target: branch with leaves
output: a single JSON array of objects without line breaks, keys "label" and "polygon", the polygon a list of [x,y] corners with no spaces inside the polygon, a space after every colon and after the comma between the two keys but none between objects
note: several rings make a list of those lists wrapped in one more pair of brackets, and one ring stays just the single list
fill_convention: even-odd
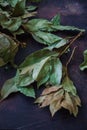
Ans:
[{"label": "branch with leaves", "polygon": [[[68,67],[69,63],[71,60],[74,53],[75,49],[74,49],[70,58],[66,64],[66,66],[64,66],[61,60],[61,56],[65,54],[70,47],[74,42],[79,37],[85,32],[85,30],[70,26],[65,26],[61,25],[60,20],[60,15],[57,15],[53,17],[50,21],[46,19],[39,18],[35,18],[32,16],[35,16],[37,12],[36,11],[37,7],[35,6],[27,6],[26,4],[26,0],[21,0],[9,1],[11,0],[6,1],[2,0],[1,2],[0,0],[0,23],[1,29],[3,32],[3,34],[1,30],[0,34],[0,67],[5,65],[9,62],[14,66],[15,66],[14,61],[14,59],[20,45],[23,46],[24,44],[19,41],[18,42],[17,36],[27,32],[27,33],[31,34],[34,39],[38,42],[47,46],[45,48],[35,52],[26,57],[24,61],[17,67],[17,71],[15,76],[5,82],[1,90],[1,94],[0,101],[2,101],[6,98],[12,93],[20,92],[26,96],[32,97],[35,98],[36,96],[33,84],[35,81],[37,84],[37,89],[39,89],[43,84],[45,88],[42,93],[40,97],[36,99],[35,103],[41,104],[40,105],[40,107],[44,107],[49,106],[52,116],[60,109],[63,107],[64,108],[69,110],[70,114],[73,114],[75,117],[78,113],[78,106],[81,106],[81,102],[79,97],[77,94],[76,88],[73,83],[68,74]],[[52,33],[56,31],[75,31],[79,32],[77,36],[73,38],[63,38]],[[7,31],[11,34],[9,35],[4,33]],[[33,2],[36,0],[32,1]]]}]

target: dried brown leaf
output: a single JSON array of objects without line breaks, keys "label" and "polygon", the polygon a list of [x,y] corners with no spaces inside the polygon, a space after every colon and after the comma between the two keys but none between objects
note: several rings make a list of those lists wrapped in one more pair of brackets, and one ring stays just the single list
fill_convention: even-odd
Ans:
[{"label": "dried brown leaf", "polygon": [[51,93],[54,92],[58,91],[61,87],[62,86],[56,87],[58,86],[52,86],[54,87],[50,87],[45,89],[44,90],[41,95],[46,95]]},{"label": "dried brown leaf", "polygon": [[50,105],[51,101],[52,103],[53,94],[53,93],[49,95],[46,95],[45,100],[43,101],[41,106],[39,107],[45,107],[49,105]]},{"label": "dried brown leaf", "polygon": [[65,97],[61,104],[62,107],[69,110],[70,114],[74,113],[73,112],[73,106],[74,108],[73,103],[68,92],[65,92]]},{"label": "dried brown leaf", "polygon": [[61,109],[61,101],[60,100],[58,101],[56,100],[50,104],[49,108],[52,116],[54,116],[54,115],[57,111]]},{"label": "dried brown leaf", "polygon": [[37,99],[35,102],[35,103],[39,103],[40,104],[44,101],[45,97],[46,96],[41,96],[38,98]]}]

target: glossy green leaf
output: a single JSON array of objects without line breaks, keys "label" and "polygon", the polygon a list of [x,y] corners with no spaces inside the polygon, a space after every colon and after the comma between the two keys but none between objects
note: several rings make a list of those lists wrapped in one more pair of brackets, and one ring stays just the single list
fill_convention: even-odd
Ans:
[{"label": "glossy green leaf", "polygon": [[80,66],[80,70],[82,70],[82,71],[86,69],[87,69],[87,50],[85,50],[84,53],[84,61]]}]

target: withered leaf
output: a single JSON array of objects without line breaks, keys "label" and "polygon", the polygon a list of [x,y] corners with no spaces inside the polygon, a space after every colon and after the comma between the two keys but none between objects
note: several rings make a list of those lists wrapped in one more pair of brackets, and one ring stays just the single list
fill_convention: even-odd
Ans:
[{"label": "withered leaf", "polygon": [[74,108],[73,103],[70,97],[69,93],[65,92],[65,96],[63,102],[62,100],[61,106],[64,107],[64,108],[69,110],[70,114],[72,114],[73,110],[73,106]]},{"label": "withered leaf", "polygon": [[61,101],[60,100],[58,101],[56,100],[50,104],[49,108],[52,116],[54,116],[54,115],[57,111],[61,109]]},{"label": "withered leaf", "polygon": [[81,102],[78,96],[77,95],[75,96],[63,89],[63,86],[58,86],[60,87],[56,86],[52,86],[54,87],[47,88],[43,91],[40,97],[38,98],[37,99],[35,103],[39,103],[40,105],[40,107],[45,107],[49,105],[49,107],[50,111],[53,117],[55,113],[63,107],[64,108],[68,110],[69,110],[70,114],[72,114],[76,117],[78,113],[78,106],[82,105],[81,104]]},{"label": "withered leaf", "polygon": [[55,87],[49,87],[43,90],[42,94],[40,95],[46,95],[52,93],[50,92],[55,92],[59,89],[61,88],[59,87],[53,86]]}]

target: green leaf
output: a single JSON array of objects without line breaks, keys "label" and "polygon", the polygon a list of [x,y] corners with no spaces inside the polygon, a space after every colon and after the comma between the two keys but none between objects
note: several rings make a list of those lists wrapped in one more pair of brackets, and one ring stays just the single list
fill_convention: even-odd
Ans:
[{"label": "green leaf", "polygon": [[84,61],[80,66],[80,70],[82,70],[82,71],[86,69],[87,69],[87,50],[85,50],[84,53]]},{"label": "green leaf", "polygon": [[[51,82],[53,83],[52,79],[54,78],[52,77],[56,77],[55,81],[54,80],[55,85],[56,83],[60,83],[61,79],[62,71],[62,66],[60,61],[55,58],[59,55],[59,53],[55,51],[49,50],[48,46],[47,48],[41,50],[34,53],[33,53],[27,57],[21,65],[20,65],[16,75],[17,79],[16,82],[18,85],[19,86],[27,86],[36,81],[37,81],[38,87],[43,84],[47,82],[50,77],[50,73],[51,75]],[[56,65],[53,64],[53,62],[56,62]],[[59,77],[57,79],[56,75],[57,76]],[[52,68],[53,66],[53,70]],[[57,67],[59,68],[56,68]]]},{"label": "green leaf", "polygon": [[58,84],[58,86],[61,82],[62,76],[62,65],[61,61],[57,58],[52,58],[51,63],[51,65],[50,65],[52,68],[50,75],[50,81],[49,79],[50,84],[54,85]]},{"label": "green leaf", "polygon": [[48,61],[49,59],[49,57],[46,57],[46,58],[38,62],[33,64],[34,65],[29,65],[22,68],[19,68],[16,75],[16,82],[18,86],[24,86],[22,87],[27,86],[28,86],[32,83],[36,81],[37,81],[39,87],[39,83],[41,85],[47,81],[49,77],[50,72],[48,75],[48,73],[50,69],[50,65]]},{"label": "green leaf", "polygon": [[65,46],[66,45],[68,45],[68,40],[64,39],[63,39],[58,42],[54,43],[46,48],[50,49],[48,50],[59,49]]},{"label": "green leaf", "polygon": [[26,58],[23,63],[20,63],[22,64],[18,67],[22,68],[26,66],[31,66],[35,64],[48,57],[49,56],[57,55],[59,54],[55,52],[57,51],[50,51],[47,47],[46,49],[42,49],[33,53],[26,57]]},{"label": "green leaf", "polygon": [[19,1],[20,0],[7,0],[9,4],[13,7],[17,6],[16,5]]},{"label": "green leaf", "polygon": [[59,59],[57,59],[58,54],[59,56],[58,50],[57,52],[55,51],[49,50],[49,47],[46,48],[41,50],[34,53],[33,53],[27,57],[21,65],[20,65],[16,75],[16,80],[17,78],[16,82],[18,85],[19,86],[27,86],[36,81],[37,81],[37,85],[38,87],[42,85],[43,83],[44,85],[47,81],[50,82],[52,83],[50,84],[60,84],[62,76],[62,65]]},{"label": "green leaf", "polygon": [[0,32],[0,67],[4,65],[9,62],[13,63],[14,59],[15,56],[18,50],[18,44],[12,39],[8,36],[4,34],[1,34]]},{"label": "green leaf", "polygon": [[57,26],[55,25],[60,25],[60,15],[58,13],[57,15],[53,17],[51,21],[53,24],[53,25]]},{"label": "green leaf", "polygon": [[52,45],[52,44],[60,41],[61,39],[62,41],[62,38],[50,33],[40,31],[32,33],[33,38],[37,41],[37,42],[42,43],[46,45]]},{"label": "green leaf", "polygon": [[25,29],[29,32],[43,31],[50,31],[52,24],[52,23],[45,19],[32,19],[27,22],[27,23],[23,25]]},{"label": "green leaf", "polygon": [[9,5],[10,4],[6,1],[2,0],[0,0],[0,6],[5,7]]},{"label": "green leaf", "polygon": [[1,90],[1,96],[0,101],[4,100],[6,98],[12,93],[18,92],[18,89],[15,83],[15,79],[14,78],[10,78],[12,79],[7,80],[4,84]]},{"label": "green leaf", "polygon": [[25,95],[26,96],[30,97],[35,98],[35,92],[33,86],[28,86],[30,87],[18,87],[19,92]]},{"label": "green leaf", "polygon": [[[22,62],[24,63],[20,63],[22,64],[18,67],[21,68],[22,68],[26,66],[32,66],[32,65],[37,63],[46,58],[50,56],[58,56],[63,50],[62,46],[63,47],[67,45],[67,41],[65,39],[61,40],[62,41],[55,43],[57,44],[53,44],[50,46],[35,52],[26,57],[24,61]],[[54,50],[52,49],[56,49],[55,48],[59,50]],[[64,49],[65,51],[65,48]]]},{"label": "green leaf", "polygon": [[[24,19],[29,20],[27,19],[34,16],[38,13],[36,11],[32,12],[27,12],[23,15],[21,17],[24,21]],[[22,26],[23,26],[23,25],[22,24]],[[24,27],[24,29],[25,29],[25,28]],[[27,30],[26,29],[26,31],[27,31]]]},{"label": "green leaf", "polygon": [[19,1],[18,1],[14,8],[14,10],[12,14],[12,16],[16,17],[21,16],[25,13],[25,8],[26,0],[21,0]]},{"label": "green leaf", "polygon": [[51,27],[54,29],[52,30],[58,31],[56,30],[63,31],[78,31],[85,32],[85,29],[80,29],[73,26],[69,26],[57,25],[59,26],[55,26]]},{"label": "green leaf", "polygon": [[67,92],[72,94],[72,95],[76,96],[77,92],[76,93],[76,88],[73,83],[71,79],[69,77],[67,72],[67,68],[63,66],[63,78],[62,85],[65,91],[67,91]]},{"label": "green leaf", "polygon": [[31,6],[33,5],[29,6],[26,8],[28,12],[29,11],[33,11],[37,9],[37,6]]},{"label": "green leaf", "polygon": [[51,61],[50,63],[51,57],[50,56],[42,60],[40,61],[42,62],[37,63],[34,68],[33,73],[33,77],[35,80],[36,82],[37,80],[37,85],[38,87],[47,82],[50,76],[51,66],[50,65]]},{"label": "green leaf", "polygon": [[0,18],[0,24],[4,30],[5,29],[6,29],[12,32],[14,32],[18,30],[22,23],[22,22],[21,18],[9,18],[4,14],[2,14]]},{"label": "green leaf", "polygon": [[20,68],[18,69],[16,75],[16,84],[19,86],[23,86],[21,87],[25,86],[29,86],[32,82],[33,84],[34,80],[32,76],[32,73],[34,66],[26,66],[22,68]]}]

